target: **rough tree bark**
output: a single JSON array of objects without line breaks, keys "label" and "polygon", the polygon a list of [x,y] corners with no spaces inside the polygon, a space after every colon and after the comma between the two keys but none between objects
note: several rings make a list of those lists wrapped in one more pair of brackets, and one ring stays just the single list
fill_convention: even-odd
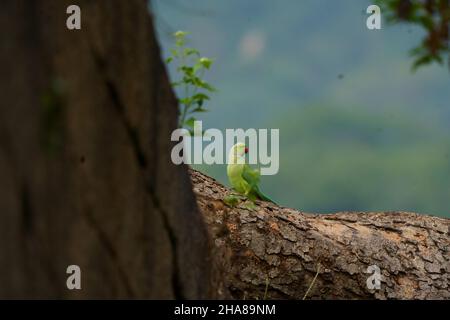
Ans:
[{"label": "rough tree bark", "polygon": [[[217,260],[217,266],[225,276],[220,284],[220,293],[238,299],[302,299],[312,283],[307,299],[450,299],[450,220],[441,218],[404,212],[365,213],[359,212],[346,212],[328,215],[310,214],[264,202],[257,202],[257,207],[253,210],[246,209],[242,203],[235,208],[224,205],[223,198],[232,193],[214,180],[196,171],[190,170],[198,203],[207,223],[211,237],[215,245],[214,254]],[[381,270],[381,290],[369,290],[367,286],[367,267],[377,265]],[[317,274],[316,282],[312,281]]]},{"label": "rough tree bark", "polygon": [[[50,0],[1,0],[0,5],[0,28],[2,35],[0,46],[1,93],[0,124],[0,298],[201,298],[210,296],[207,235],[197,208],[186,168],[172,165],[170,159],[170,133],[176,127],[177,107],[161,59],[146,0],[75,1],[81,8],[81,30],[69,31],[66,27],[66,8],[74,1]],[[81,266],[82,290],[69,291],[66,286],[66,267],[73,264]]]}]

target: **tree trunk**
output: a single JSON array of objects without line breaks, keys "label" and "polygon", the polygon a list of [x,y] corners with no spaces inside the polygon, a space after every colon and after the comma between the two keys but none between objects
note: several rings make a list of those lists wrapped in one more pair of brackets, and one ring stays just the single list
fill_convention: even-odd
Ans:
[{"label": "tree trunk", "polygon": [[[238,299],[303,299],[355,299],[450,299],[450,220],[407,212],[366,213],[358,212],[346,212],[329,215],[309,214],[259,201],[255,209],[247,209],[244,202],[233,208],[224,204],[223,198],[232,193],[212,179],[198,172],[190,170],[197,199],[215,245],[216,266],[221,266],[224,277],[221,285],[227,289],[224,293]],[[381,272],[381,284],[379,289],[369,289],[367,282],[372,273],[367,273],[368,266],[377,265]]]},{"label": "tree trunk", "polygon": [[[172,165],[170,159],[170,133],[176,127],[177,105],[166,75],[145,0],[75,1],[81,7],[81,30],[67,30],[66,25],[66,9],[73,1],[38,0],[1,0],[0,5],[0,28],[2,35],[0,54],[1,81],[0,144],[0,298],[201,298],[210,296],[207,233],[197,208],[186,168]],[[68,291],[66,267],[77,264],[81,269],[81,290]]]}]

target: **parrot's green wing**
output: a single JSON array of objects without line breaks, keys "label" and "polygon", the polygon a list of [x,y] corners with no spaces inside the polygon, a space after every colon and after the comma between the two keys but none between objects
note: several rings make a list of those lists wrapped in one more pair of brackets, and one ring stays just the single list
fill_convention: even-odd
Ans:
[{"label": "parrot's green wing", "polygon": [[260,191],[258,186],[260,181],[260,173],[259,169],[252,169],[249,165],[245,164],[244,169],[242,173],[242,177],[250,186],[252,191],[250,194],[250,198],[254,193],[253,198],[255,194],[259,199],[271,202],[275,204],[275,202]]}]

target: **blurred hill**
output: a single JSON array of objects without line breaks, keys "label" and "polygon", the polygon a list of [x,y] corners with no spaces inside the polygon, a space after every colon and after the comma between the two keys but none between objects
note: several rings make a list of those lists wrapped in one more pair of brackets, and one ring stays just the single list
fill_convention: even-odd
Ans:
[{"label": "blurred hill", "polygon": [[[180,0],[154,0],[152,4],[164,53],[174,44],[170,34],[179,29],[190,31],[191,45],[216,60],[209,79],[219,90],[213,97],[209,113],[201,116],[205,127],[226,128],[280,128],[280,171],[278,175],[263,178],[263,189],[281,204],[308,211],[327,212],[342,210],[408,210],[450,217],[450,76],[446,67],[428,66],[413,74],[410,69],[412,62],[407,52],[421,41],[422,34],[418,29],[403,25],[389,26],[384,23],[381,31],[368,31],[365,26],[367,1],[344,0],[333,2],[322,0],[287,1],[277,2],[266,0],[256,2],[193,0],[188,3]],[[202,170],[227,184],[224,166],[201,166]]]}]

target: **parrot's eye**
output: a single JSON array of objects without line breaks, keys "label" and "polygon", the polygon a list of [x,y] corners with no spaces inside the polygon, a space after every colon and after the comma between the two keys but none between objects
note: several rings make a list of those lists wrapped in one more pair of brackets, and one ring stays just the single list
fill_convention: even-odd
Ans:
[{"label": "parrot's eye", "polygon": [[248,147],[245,147],[245,153],[248,153]]}]

